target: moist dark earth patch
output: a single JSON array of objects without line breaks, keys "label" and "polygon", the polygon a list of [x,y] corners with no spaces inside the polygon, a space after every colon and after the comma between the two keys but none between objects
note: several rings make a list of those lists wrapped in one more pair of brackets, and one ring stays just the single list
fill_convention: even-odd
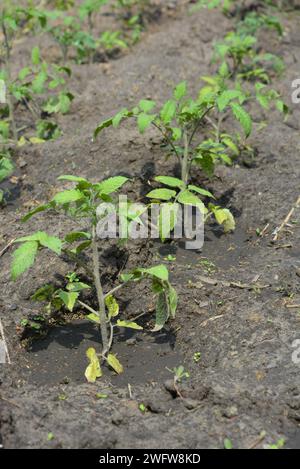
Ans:
[{"label": "moist dark earth patch", "polygon": [[[33,343],[27,356],[27,367],[29,375],[25,378],[32,384],[39,385],[53,385],[66,382],[81,384],[87,364],[86,351],[89,346],[99,350],[99,331],[91,322],[82,320],[53,328],[44,340],[38,340]],[[119,330],[115,334],[114,351],[120,359],[127,372],[118,376],[105,368],[105,378],[115,386],[122,386],[161,382],[173,376],[168,369],[172,369],[180,363],[182,359],[174,349],[175,336],[165,331],[154,335],[149,333]]]},{"label": "moist dark earth patch", "polygon": [[[9,278],[10,251],[1,256],[0,287],[0,311],[12,357],[13,365],[0,367],[0,426],[1,444],[6,448],[222,448],[224,438],[230,438],[236,448],[248,448],[276,442],[280,438],[286,438],[286,447],[299,447],[300,397],[299,366],[292,359],[294,340],[299,339],[300,316],[298,309],[289,309],[287,305],[300,303],[300,213],[296,210],[290,232],[284,232],[276,244],[271,242],[273,230],[282,222],[299,195],[300,165],[300,108],[290,102],[291,82],[299,76],[299,14],[282,17],[287,33],[281,41],[269,34],[262,41],[267,41],[268,48],[283,56],[287,67],[284,77],[274,83],[291,107],[291,114],[285,123],[276,112],[261,116],[260,109],[254,109],[258,120],[268,119],[268,126],[261,131],[256,123],[251,142],[257,149],[255,164],[250,166],[239,161],[231,167],[220,167],[211,181],[204,180],[202,175],[194,173],[195,183],[206,185],[223,204],[234,212],[238,227],[233,234],[225,235],[212,223],[206,227],[204,248],[200,251],[185,251],[183,242],[130,244],[124,262],[114,253],[100,256],[107,289],[114,283],[120,269],[166,261],[180,298],[177,316],[166,332],[158,335],[151,334],[152,296],[146,287],[127,288],[119,296],[125,316],[129,318],[148,311],[144,331],[131,337],[118,337],[113,348],[125,366],[125,373],[119,377],[105,369],[105,377],[92,386],[84,382],[85,351],[90,344],[100,348],[95,327],[83,321],[53,326],[44,339],[35,340],[28,351],[22,347],[17,333],[20,320],[40,312],[40,306],[29,299],[36,288],[63,275],[74,267],[42,253],[41,262],[15,285]],[[232,28],[232,22],[217,11],[202,11],[189,16],[182,10],[162,19],[130,53],[110,63],[75,66],[72,84],[76,97],[71,114],[60,118],[64,133],[59,140],[37,147],[21,148],[19,157],[27,162],[21,167],[22,183],[15,212],[8,206],[1,210],[0,242],[3,247],[12,239],[34,230],[42,229],[62,236],[71,226],[62,218],[53,220],[48,214],[33,219],[28,226],[20,224],[21,215],[56,192],[59,187],[56,177],[69,172],[96,180],[125,172],[135,179],[131,195],[138,196],[152,174],[177,174],[172,160],[165,161],[157,133],[139,136],[130,122],[116,131],[106,131],[94,144],[90,138],[95,124],[125,106],[131,106],[141,98],[148,97],[162,102],[170,97],[170,87],[182,79],[187,79],[192,93],[196,93],[201,83],[199,77],[215,70],[210,63],[213,42]],[[180,385],[181,398],[174,396],[169,369],[182,364],[190,372],[190,379]],[[18,53],[19,60],[27,49],[27,44],[21,44]],[[265,236],[257,237],[257,228],[262,230],[268,225]],[[169,253],[176,257],[176,262],[166,260]],[[193,359],[196,352],[202,354],[198,363]],[[97,393],[108,394],[106,399],[96,398]],[[267,432],[264,441],[258,440],[262,431]],[[46,439],[49,432],[54,434],[53,440]],[[144,404],[146,412],[141,412],[139,405]]]}]

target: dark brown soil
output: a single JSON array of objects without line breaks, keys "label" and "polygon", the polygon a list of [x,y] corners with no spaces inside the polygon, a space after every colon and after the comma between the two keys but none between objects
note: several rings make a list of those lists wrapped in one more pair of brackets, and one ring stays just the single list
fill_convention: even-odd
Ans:
[{"label": "dark brown soil", "polygon": [[[300,209],[294,213],[292,228],[282,233],[276,245],[271,242],[272,232],[284,219],[299,195],[300,165],[300,106],[291,103],[291,82],[300,76],[300,14],[281,15],[287,32],[282,40],[269,33],[261,39],[268,48],[283,56],[287,69],[283,77],[274,83],[291,107],[291,114],[286,122],[275,112],[262,117],[260,110],[254,108],[255,122],[265,118],[268,124],[262,131],[256,124],[251,141],[258,154],[250,168],[241,160],[231,167],[219,167],[213,180],[205,182],[224,206],[230,208],[236,216],[237,228],[233,234],[225,235],[213,224],[206,227],[206,241],[201,252],[185,251],[180,244],[130,244],[123,258],[117,251],[101,256],[103,267],[108,273],[104,285],[112,284],[116,273],[123,268],[160,262],[170,253],[176,256],[176,262],[168,262],[172,281],[178,290],[180,301],[176,319],[159,336],[147,331],[147,323],[151,318],[152,298],[146,287],[128,288],[119,297],[128,318],[149,310],[143,332],[124,336],[123,330],[118,333],[115,349],[125,366],[125,373],[117,378],[107,370],[104,379],[91,386],[84,381],[85,351],[90,345],[99,346],[95,328],[85,321],[77,319],[52,326],[45,337],[36,339],[27,350],[20,343],[20,320],[41,312],[40,305],[29,300],[36,288],[75,268],[43,253],[38,264],[16,284],[11,281],[9,272],[11,255],[9,251],[1,257],[0,286],[0,312],[11,353],[12,365],[0,365],[0,443],[7,448],[222,448],[224,438],[230,438],[237,449],[254,446],[263,430],[267,434],[257,447],[285,438],[287,447],[299,447],[300,397],[299,365],[292,362],[293,340],[299,339],[300,311],[285,305],[300,303]],[[57,220],[46,214],[35,218],[26,226],[20,223],[20,217],[38,203],[44,202],[60,187],[57,178],[60,174],[73,173],[96,180],[121,173],[136,177],[135,188],[140,186],[139,175],[147,181],[153,174],[174,174],[173,161],[165,161],[157,133],[140,136],[132,124],[122,125],[117,131],[108,130],[93,144],[91,137],[95,125],[121,108],[135,104],[140,98],[147,97],[162,102],[169,97],[171,86],[183,79],[187,80],[192,93],[196,93],[201,84],[200,77],[214,70],[210,63],[213,43],[232,27],[233,22],[217,11],[202,11],[189,15],[186,8],[172,9],[176,2],[168,2],[170,8],[165,10],[158,23],[152,24],[132,51],[109,63],[74,66],[71,88],[76,96],[71,113],[59,119],[64,135],[56,141],[33,147],[21,147],[17,161],[22,163],[8,205],[1,210],[0,250],[12,239],[34,230],[42,229],[61,236],[70,228],[63,218]],[[182,363],[189,372],[191,377],[181,387],[182,398],[174,396],[169,369]],[[29,50],[25,43],[20,45],[16,60]],[[267,223],[269,227],[262,238],[256,235]],[[109,397],[98,399],[96,393],[105,393]],[[198,363],[193,358],[197,352],[202,354]],[[55,437],[50,441],[46,438],[50,431]],[[144,404],[147,411],[141,412],[139,404]],[[203,277],[217,280],[203,281]]]}]

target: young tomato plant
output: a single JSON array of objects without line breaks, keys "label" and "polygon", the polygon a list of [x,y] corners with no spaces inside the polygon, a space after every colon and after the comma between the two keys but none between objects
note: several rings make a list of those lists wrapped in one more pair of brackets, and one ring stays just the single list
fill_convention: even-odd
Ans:
[{"label": "young tomato plant", "polygon": [[2,69],[0,78],[6,82],[6,88],[7,118],[14,141],[17,141],[18,137],[18,132],[14,112],[15,114],[14,98],[12,94],[11,85],[13,81],[11,70],[12,53],[15,40],[17,39],[25,26],[26,26],[32,30],[34,30],[38,25],[44,27],[47,21],[45,15],[37,9],[28,7],[29,8],[21,8],[17,2],[4,0],[2,3],[0,10],[0,26],[1,30],[0,47],[0,58],[4,65]]},{"label": "young tomato plant", "polygon": [[241,34],[234,32],[230,32],[225,37],[223,41],[215,45],[215,52],[213,60],[218,61],[226,62],[232,76],[235,77],[250,81],[255,81],[259,80],[268,83],[272,73],[279,75],[284,71],[284,65],[282,60],[279,56],[269,53],[257,53],[256,48],[257,40],[255,36]]},{"label": "young tomato plant", "polygon": [[[11,156],[8,150],[0,150],[0,183],[11,175],[14,169],[14,164],[13,164]],[[4,201],[4,192],[0,187],[0,207]]]},{"label": "young tomato plant", "polygon": [[[66,255],[83,267],[90,278],[96,294],[97,306],[88,305],[79,299],[81,291],[90,288],[88,284],[83,283],[75,276],[71,274],[65,289],[41,291],[35,295],[55,303],[57,308],[57,301],[62,302],[71,312],[76,304],[86,310],[88,319],[96,323],[99,328],[102,342],[102,353],[98,355],[93,348],[88,349],[87,353],[90,363],[86,371],[88,381],[93,382],[102,375],[101,362],[105,362],[118,373],[122,372],[123,368],[119,361],[111,351],[115,327],[125,327],[138,330],[143,328],[134,321],[119,320],[119,306],[113,294],[129,282],[137,282],[145,279],[152,281],[152,289],[157,296],[156,317],[156,323],[153,331],[159,331],[170,318],[175,316],[177,305],[177,295],[175,290],[169,282],[168,270],[163,264],[149,268],[137,268],[127,274],[122,275],[120,284],[108,293],[104,293],[101,278],[97,237],[97,207],[104,202],[115,203],[112,195],[129,180],[121,176],[110,178],[99,183],[94,184],[83,178],[72,176],[61,176],[59,180],[70,181],[76,184],[74,189],[65,190],[56,194],[48,204],[36,208],[24,217],[24,222],[37,213],[50,209],[56,213],[60,211],[78,222],[82,222],[83,230],[69,232],[63,240],[55,236],[51,236],[44,232],[38,232],[18,239],[14,242],[20,245],[14,252],[11,271],[14,281],[33,265],[40,249],[46,248],[58,255]],[[80,256],[83,252],[91,255],[91,268],[84,262]]]},{"label": "young tomato plant", "polygon": [[259,30],[263,28],[275,30],[281,38],[283,35],[284,29],[279,19],[275,16],[255,11],[251,11],[246,14],[243,20],[240,21],[237,26],[237,33],[244,36],[247,35],[255,35]]},{"label": "young tomato plant", "polygon": [[[251,113],[246,112],[245,104],[250,105],[255,99],[264,110],[269,110],[272,106],[285,116],[289,110],[287,106],[281,98],[280,94],[265,84],[260,82],[255,83],[254,88],[250,88],[244,89],[241,82],[236,80],[231,89],[228,89],[228,82],[230,78],[230,73],[227,64],[224,62],[219,69],[217,74],[212,76],[201,77],[207,84],[200,93],[217,95],[217,105],[209,116],[205,116],[207,121],[212,127],[211,134],[214,142],[224,145],[227,149],[226,154],[233,157],[239,156],[242,150],[247,148],[246,139],[252,132],[252,122]],[[238,120],[243,130],[244,135],[238,132],[231,134],[225,131],[223,126],[224,122],[230,114],[233,114],[234,118]]]},{"label": "young tomato plant", "polygon": [[229,13],[230,8],[234,2],[236,0],[198,0],[195,5],[191,8],[191,12],[196,11],[202,8],[214,9],[220,7],[221,7],[223,11],[225,14]]},{"label": "young tomato plant", "polygon": [[102,6],[106,5],[109,1],[110,0],[84,0],[80,5],[78,10],[79,16],[80,19],[83,20],[87,19],[90,34],[93,34],[92,33],[94,26],[94,18],[97,13],[101,10]]},{"label": "young tomato plant", "polygon": [[[58,113],[64,114],[68,112],[72,101],[74,97],[67,88],[65,76],[69,77],[71,73],[70,69],[54,65],[50,65],[41,58],[39,47],[34,47],[32,51],[32,61],[31,66],[24,67],[19,73],[17,78],[8,82],[8,77],[0,74],[8,84],[7,89],[7,93],[11,98],[11,104],[14,108],[22,104],[30,113],[36,124],[37,132],[37,136],[43,140],[53,138],[59,134],[58,128],[56,124],[44,118]],[[16,136],[19,137],[20,129],[15,128]]]},{"label": "young tomato plant", "polygon": [[209,174],[213,172],[214,165],[218,160],[230,163],[220,145],[216,148],[211,141],[199,141],[199,129],[207,122],[207,118],[215,112],[222,113],[229,109],[242,126],[247,137],[251,132],[251,119],[242,106],[246,98],[240,89],[225,89],[225,83],[221,86],[215,78],[203,77],[210,84],[201,89],[197,99],[188,98],[186,82],[179,83],[174,90],[172,99],[166,101],[159,111],[154,111],[156,103],[150,100],[141,100],[138,106],[131,110],[123,109],[113,117],[104,121],[95,129],[94,138],[104,129],[111,126],[116,127],[126,118],[135,118],[139,130],[142,134],[151,126],[158,130],[165,141],[167,154],[172,154],[177,158],[181,169],[181,179],[185,187],[190,183],[192,166],[196,164]]},{"label": "young tomato plant", "polygon": [[142,32],[145,28],[145,20],[144,18],[149,7],[149,0],[117,0],[115,3],[115,7],[117,11],[118,15],[123,23],[126,31],[128,31],[130,35],[129,41],[134,44],[139,41]]},{"label": "young tomato plant", "polygon": [[[174,155],[180,164],[181,172],[181,179],[160,177],[159,182],[180,190],[179,195],[175,190],[168,191],[169,199],[165,191],[155,193],[154,199],[177,202],[200,207],[206,212],[199,196],[209,197],[213,195],[203,189],[191,184],[192,170],[195,164],[211,177],[214,171],[214,167],[217,162],[224,162],[229,165],[231,161],[227,153],[229,147],[234,145],[229,143],[229,137],[225,142],[221,142],[221,125],[224,117],[229,113],[239,122],[245,133],[246,137],[250,135],[252,127],[251,118],[242,105],[247,98],[240,89],[230,89],[226,88],[224,80],[221,84],[216,78],[204,77],[209,84],[201,89],[197,99],[187,98],[187,87],[185,82],[179,83],[174,90],[172,99],[168,100],[157,112],[155,102],[150,100],[141,100],[138,106],[131,110],[123,109],[117,115],[101,123],[94,132],[95,139],[103,129],[111,126],[117,127],[123,119],[132,118],[136,120],[139,131],[143,133],[151,126],[158,130],[164,139],[167,156]],[[208,123],[211,123],[216,130],[216,140],[199,138],[199,129]],[[229,224],[233,227],[233,220],[231,215]],[[216,116],[216,123],[213,121]]]}]

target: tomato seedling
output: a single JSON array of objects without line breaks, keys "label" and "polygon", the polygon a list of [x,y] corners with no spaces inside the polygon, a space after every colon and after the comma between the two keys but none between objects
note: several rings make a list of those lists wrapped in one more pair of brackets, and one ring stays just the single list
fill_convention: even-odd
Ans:
[{"label": "tomato seedling", "polygon": [[[18,239],[14,242],[21,245],[14,251],[11,271],[14,281],[34,264],[39,250],[46,248],[59,256],[65,255],[85,268],[87,275],[91,277],[97,300],[97,307],[92,307],[79,299],[81,291],[90,288],[88,284],[82,283],[73,273],[69,278],[65,289],[47,291],[50,295],[51,300],[63,302],[67,309],[72,311],[77,304],[88,313],[87,318],[98,325],[100,331],[102,343],[102,351],[99,357],[93,348],[87,349],[87,356],[90,362],[86,372],[87,381],[93,382],[102,375],[101,364],[104,361],[118,373],[122,372],[123,368],[116,356],[110,351],[113,343],[115,327],[123,327],[138,330],[143,328],[134,321],[118,319],[119,313],[119,306],[113,294],[129,282],[138,282],[149,279],[152,283],[152,288],[157,297],[155,326],[153,331],[161,330],[170,317],[174,318],[177,307],[177,293],[170,283],[168,271],[164,264],[148,268],[137,268],[130,272],[121,276],[122,283],[104,295],[101,278],[97,237],[97,209],[100,203],[116,203],[112,195],[122,187],[129,179],[119,176],[110,178],[99,183],[92,183],[84,178],[66,175],[58,179],[75,183],[75,188],[57,193],[49,203],[38,207],[27,214],[22,220],[26,221],[36,214],[50,209],[55,213],[61,212],[85,226],[89,226],[88,230],[74,231],[67,234],[63,240],[55,236],[51,236],[44,232],[38,232]],[[79,257],[83,252],[91,254],[92,264],[91,269]],[[45,290],[36,293],[36,299],[40,294],[45,294]]]}]

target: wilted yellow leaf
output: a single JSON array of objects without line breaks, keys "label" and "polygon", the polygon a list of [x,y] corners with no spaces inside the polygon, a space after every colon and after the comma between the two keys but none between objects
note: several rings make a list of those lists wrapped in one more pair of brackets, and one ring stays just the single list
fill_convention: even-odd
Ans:
[{"label": "wilted yellow leaf", "polygon": [[114,354],[110,353],[111,354],[108,354],[107,360],[108,364],[112,367],[117,374],[121,374],[124,370],[123,367],[117,358]]},{"label": "wilted yellow leaf", "polygon": [[97,380],[96,379],[102,376],[102,372],[100,364],[98,357],[94,348],[90,348],[86,351],[86,355],[90,362],[90,363],[86,369],[85,374],[85,376],[88,382],[93,383]]}]

